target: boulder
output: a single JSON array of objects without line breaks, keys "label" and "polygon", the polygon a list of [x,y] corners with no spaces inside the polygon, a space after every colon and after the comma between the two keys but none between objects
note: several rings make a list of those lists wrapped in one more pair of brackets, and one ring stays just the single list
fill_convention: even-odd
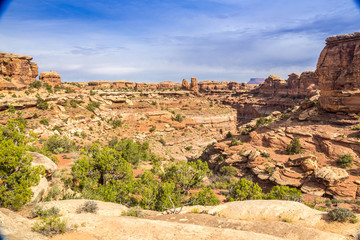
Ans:
[{"label": "boulder", "polygon": [[46,178],[44,176],[42,179],[41,177],[39,184],[36,186],[32,186],[31,189],[33,193],[33,195],[30,201],[31,204],[37,203],[37,202],[41,201],[46,194],[47,194],[49,186],[49,184]]},{"label": "boulder", "polygon": [[318,181],[326,185],[327,186],[335,186],[340,183],[342,182],[349,177],[349,174],[344,169],[328,166],[327,167],[323,167],[319,169],[315,172],[315,176]]},{"label": "boulder", "polygon": [[41,165],[45,167],[46,176],[48,177],[50,176],[58,169],[57,166],[52,160],[45,156],[39,153],[35,152],[26,152],[33,157],[32,166],[37,166]]}]

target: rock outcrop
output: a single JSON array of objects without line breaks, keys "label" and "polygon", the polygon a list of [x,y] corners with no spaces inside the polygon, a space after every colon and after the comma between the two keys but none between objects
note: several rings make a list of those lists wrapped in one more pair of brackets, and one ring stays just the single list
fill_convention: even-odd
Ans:
[{"label": "rock outcrop", "polygon": [[43,82],[47,83],[52,86],[60,86],[61,84],[61,76],[57,72],[51,71],[49,72],[42,72],[39,77],[39,80]]},{"label": "rock outcrop", "polygon": [[197,83],[197,78],[193,77],[191,78],[190,89],[193,91],[197,91],[199,90],[198,81]]},{"label": "rock outcrop", "polygon": [[7,90],[20,89],[25,87],[32,82],[35,81],[38,74],[38,68],[37,63],[31,62],[33,58],[29,56],[20,55],[16,54],[6,53],[0,52],[0,79],[7,81],[9,83],[1,82],[0,85],[0,90]]},{"label": "rock outcrop", "polygon": [[190,85],[186,79],[183,79],[182,84],[182,89],[189,90],[190,89]]},{"label": "rock outcrop", "polygon": [[360,112],[360,32],[356,32],[356,33],[343,35],[333,36],[326,39],[326,46],[322,51],[317,64],[317,68],[316,72],[319,78],[319,85],[321,92],[319,101],[322,108],[327,111],[334,112],[339,112],[356,113]]},{"label": "rock outcrop", "polygon": [[260,87],[259,90],[260,93],[266,96],[292,97],[301,98],[310,97],[317,94],[318,84],[318,79],[314,71],[307,71],[300,74],[294,73],[290,74],[288,79],[286,81],[282,79],[276,75],[270,75]]}]

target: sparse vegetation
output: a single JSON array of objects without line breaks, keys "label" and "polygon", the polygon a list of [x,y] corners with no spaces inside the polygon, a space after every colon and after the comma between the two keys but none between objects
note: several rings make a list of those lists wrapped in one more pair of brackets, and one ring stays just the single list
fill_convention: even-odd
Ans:
[{"label": "sparse vegetation", "polygon": [[86,107],[86,109],[92,112],[94,112],[96,108],[99,108],[100,104],[100,102],[93,101],[89,103],[88,104]]},{"label": "sparse vegetation", "polygon": [[238,181],[234,183],[229,186],[229,195],[227,199],[227,201],[236,201],[253,200],[262,199],[263,195],[262,190],[258,184],[244,178],[243,178]]},{"label": "sparse vegetation", "polygon": [[96,213],[98,210],[98,204],[94,201],[86,201],[85,203],[79,206],[76,212],[79,213],[85,212],[86,213]]},{"label": "sparse vegetation", "polygon": [[59,209],[55,207],[53,207],[49,209],[44,209],[40,207],[35,207],[31,213],[32,217],[40,217],[40,220],[36,221],[33,226],[32,229],[35,231],[47,236],[51,236],[56,234],[65,233],[68,229],[66,220],[62,219],[60,215],[59,214]]},{"label": "sparse vegetation", "polygon": [[231,142],[230,145],[231,146],[236,146],[244,144],[239,140],[238,140],[234,137],[233,137]]},{"label": "sparse vegetation", "polygon": [[41,119],[40,119],[39,123],[46,126],[49,126],[49,120],[44,118],[43,118]]},{"label": "sparse vegetation", "polygon": [[37,98],[37,103],[36,107],[39,109],[43,110],[47,110],[49,107],[48,103],[42,98],[39,96]]},{"label": "sparse vegetation", "polygon": [[49,138],[44,144],[44,148],[48,151],[55,154],[64,153],[68,153],[76,150],[76,146],[75,143],[66,137],[64,136],[52,135],[54,136],[49,137]]},{"label": "sparse vegetation", "polygon": [[176,121],[181,123],[182,121],[183,123],[183,121],[185,118],[186,117],[180,114],[176,114],[176,116],[171,118],[173,119],[171,120]]},{"label": "sparse vegetation", "polygon": [[302,153],[302,146],[301,146],[299,137],[294,137],[296,138],[292,139],[291,143],[287,146],[286,151],[289,155],[292,155]]},{"label": "sparse vegetation", "polygon": [[233,136],[233,135],[229,130],[227,134],[226,133],[226,138],[232,138]]},{"label": "sparse vegetation", "polygon": [[353,159],[354,160],[352,155],[350,154],[342,154],[344,155],[339,155],[339,157],[337,161],[336,160],[337,165],[343,168],[351,167],[353,163]]},{"label": "sparse vegetation", "polygon": [[269,123],[273,122],[273,117],[271,116],[267,117],[261,117],[257,119],[256,124],[257,127],[269,124]]},{"label": "sparse vegetation", "polygon": [[349,222],[354,223],[358,221],[358,219],[354,213],[350,210],[346,208],[343,208],[339,207],[332,210],[328,213],[328,215],[331,221],[345,222]]}]

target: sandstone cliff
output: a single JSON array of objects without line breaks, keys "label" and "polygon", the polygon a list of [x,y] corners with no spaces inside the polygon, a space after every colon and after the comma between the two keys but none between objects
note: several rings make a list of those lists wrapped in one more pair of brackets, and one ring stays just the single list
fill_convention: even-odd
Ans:
[{"label": "sandstone cliff", "polygon": [[360,32],[355,33],[330,37],[326,39],[326,46],[322,51],[317,64],[317,68],[316,72],[319,78],[319,84],[321,92],[320,100],[320,105],[324,110],[332,112],[349,112],[356,113],[360,112]]},{"label": "sandstone cliff", "polygon": [[61,76],[57,72],[51,71],[49,72],[42,72],[39,77],[39,80],[44,82],[47,83],[52,86],[61,85]]}]

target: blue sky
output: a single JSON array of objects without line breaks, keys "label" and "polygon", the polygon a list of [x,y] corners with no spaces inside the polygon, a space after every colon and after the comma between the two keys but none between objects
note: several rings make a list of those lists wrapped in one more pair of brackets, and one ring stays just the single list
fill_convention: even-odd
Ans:
[{"label": "blue sky", "polygon": [[266,77],[271,74],[277,74],[286,79],[289,73],[315,70],[318,57],[328,36],[359,31],[360,15],[358,1],[348,0],[306,0],[300,1],[278,0],[186,0],[179,1],[169,0],[93,0],[66,1],[62,0],[11,0],[0,18],[0,51],[29,55],[39,64],[39,72],[53,70],[61,74],[64,81],[117,80],[124,79],[137,82],[180,81],[184,78],[197,77],[200,81],[207,80],[247,82],[251,77]]}]

